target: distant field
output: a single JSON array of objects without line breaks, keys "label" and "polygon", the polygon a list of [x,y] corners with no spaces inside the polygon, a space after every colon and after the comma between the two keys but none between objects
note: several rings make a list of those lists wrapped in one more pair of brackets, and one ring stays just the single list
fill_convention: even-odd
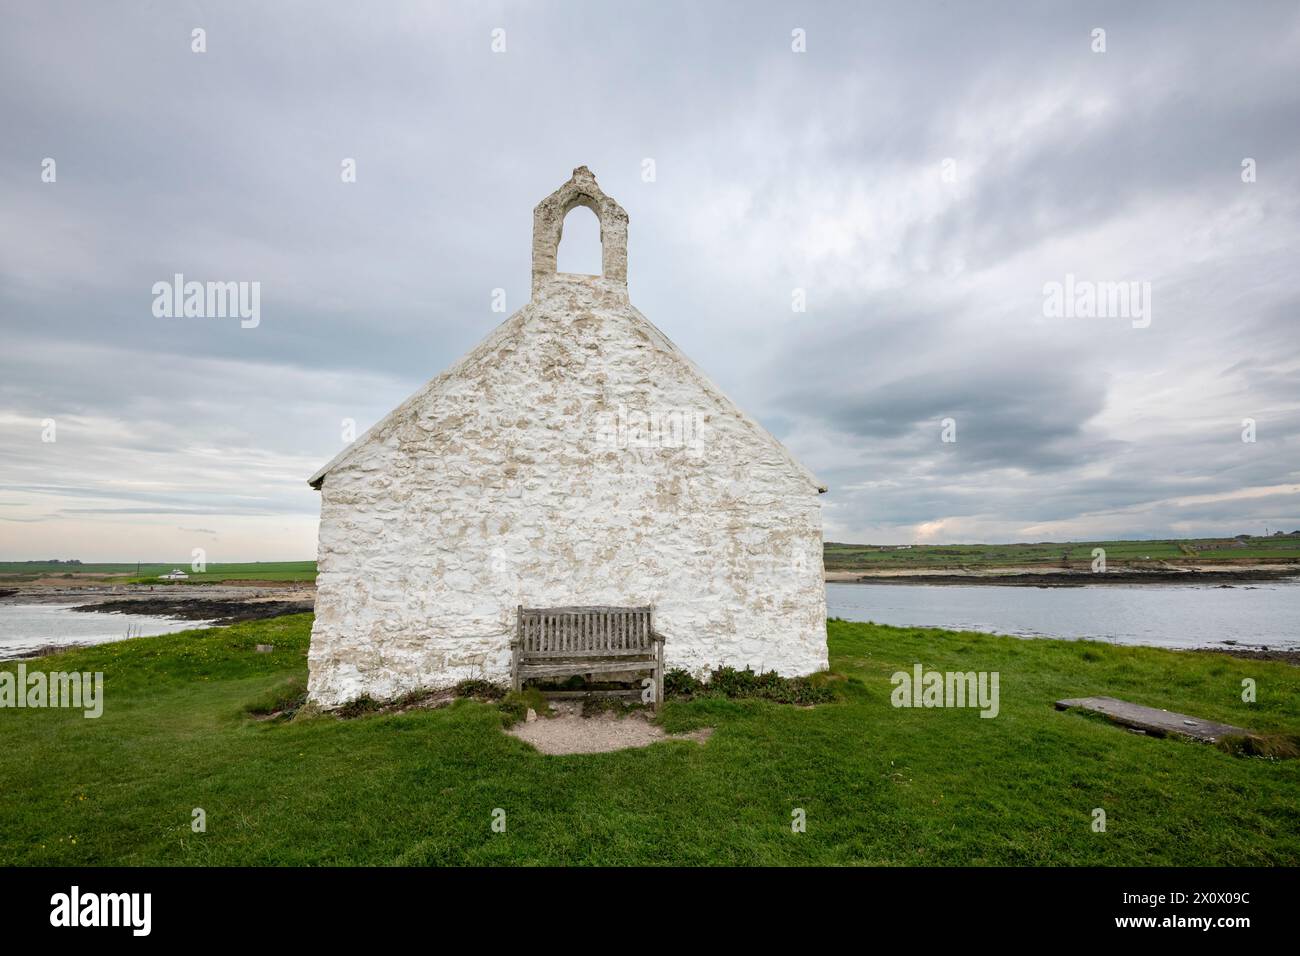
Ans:
[{"label": "distant field", "polygon": [[[1048,543],[889,546],[828,542],[825,546],[825,566],[828,571],[907,569],[935,570],[1010,567],[1087,567],[1093,559],[1093,548],[1105,548],[1108,567],[1260,562],[1279,564],[1300,564],[1300,534],[1267,537],[1108,541]],[[64,578],[83,583],[97,579],[115,583],[178,584],[208,584],[232,581],[314,582],[317,572],[315,561],[212,563],[202,573],[192,572],[189,561],[154,563],[71,563],[50,561],[46,562],[0,562],[0,585]],[[159,576],[178,568],[190,575],[184,582],[161,582]]]},{"label": "distant field", "polygon": [[917,568],[931,569],[1021,566],[1087,566],[1093,560],[1093,548],[1104,548],[1108,566],[1240,562],[1300,563],[1300,534],[1271,537],[1149,540],[1123,540],[1061,543],[1025,543],[998,545],[916,545],[906,548],[828,542],[825,547],[826,570],[852,570]]},{"label": "distant field", "polygon": [[[20,583],[41,578],[68,578],[70,582],[95,577],[110,579],[117,583],[178,584],[210,584],[225,581],[314,581],[316,576],[316,561],[306,561],[230,563],[210,563],[202,573],[193,571],[189,561],[169,563],[98,563],[76,564],[52,562],[0,562],[0,583]],[[162,582],[157,577],[174,569],[184,570],[189,576],[188,580],[180,582]]]}]

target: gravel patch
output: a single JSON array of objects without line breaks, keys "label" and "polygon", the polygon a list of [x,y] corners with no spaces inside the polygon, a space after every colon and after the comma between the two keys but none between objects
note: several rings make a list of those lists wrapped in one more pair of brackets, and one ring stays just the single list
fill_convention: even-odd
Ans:
[{"label": "gravel patch", "polygon": [[600,753],[647,746],[664,740],[691,740],[702,744],[711,737],[714,728],[705,728],[685,734],[670,735],[651,722],[646,714],[636,711],[620,717],[613,714],[600,714],[589,717],[580,716],[581,705],[566,702],[551,705],[556,716],[539,718],[530,722],[521,722],[507,729],[507,733],[533,746],[543,754],[556,755]]}]

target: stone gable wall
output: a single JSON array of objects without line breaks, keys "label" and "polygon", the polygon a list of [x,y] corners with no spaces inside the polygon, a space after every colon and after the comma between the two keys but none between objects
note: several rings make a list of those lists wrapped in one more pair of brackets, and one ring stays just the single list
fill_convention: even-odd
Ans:
[{"label": "stone gable wall", "polygon": [[[310,654],[310,697],[329,707],[366,693],[382,699],[416,688],[445,686],[467,677],[507,680],[516,605],[653,605],[656,629],[665,635],[666,664],[699,673],[722,664],[803,675],[827,667],[820,500],[815,486],[778,445],[698,377],[691,365],[627,302],[625,285],[598,278],[559,275],[540,283],[532,300],[461,366],[417,397],[328,472],[323,482],[317,607]],[[661,420],[658,428],[639,427],[652,413]]]}]

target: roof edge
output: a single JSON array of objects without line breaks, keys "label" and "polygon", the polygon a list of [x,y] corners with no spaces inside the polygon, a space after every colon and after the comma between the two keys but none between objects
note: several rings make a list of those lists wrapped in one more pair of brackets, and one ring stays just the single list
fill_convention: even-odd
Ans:
[{"label": "roof edge", "polygon": [[827,493],[828,487],[813,472],[800,462],[788,448],[766,428],[750,415],[719,386],[661,330],[635,306],[630,306],[631,310],[660,337],[668,352],[674,355],[706,388],[711,390],[731,407],[746,425],[776,446],[797,472],[807,479],[819,494]]},{"label": "roof edge", "polygon": [[424,384],[338,453],[308,479],[309,486],[319,491],[328,473],[345,463],[356,451],[371,441],[379,432],[420,398],[436,387],[444,380],[474,360],[483,352],[493,347],[499,338],[527,312],[532,304],[530,300],[488,334],[479,344],[442,372]]}]

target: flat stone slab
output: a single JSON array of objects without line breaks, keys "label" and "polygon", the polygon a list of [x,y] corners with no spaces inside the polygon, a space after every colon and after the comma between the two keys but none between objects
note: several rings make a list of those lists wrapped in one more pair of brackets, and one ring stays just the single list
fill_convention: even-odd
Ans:
[{"label": "flat stone slab", "polygon": [[1058,710],[1077,709],[1104,715],[1114,722],[1132,728],[1159,735],[1177,734],[1203,742],[1213,743],[1225,736],[1254,736],[1253,732],[1239,727],[1136,704],[1109,697],[1088,697],[1084,698],[1057,700],[1055,705]]}]

